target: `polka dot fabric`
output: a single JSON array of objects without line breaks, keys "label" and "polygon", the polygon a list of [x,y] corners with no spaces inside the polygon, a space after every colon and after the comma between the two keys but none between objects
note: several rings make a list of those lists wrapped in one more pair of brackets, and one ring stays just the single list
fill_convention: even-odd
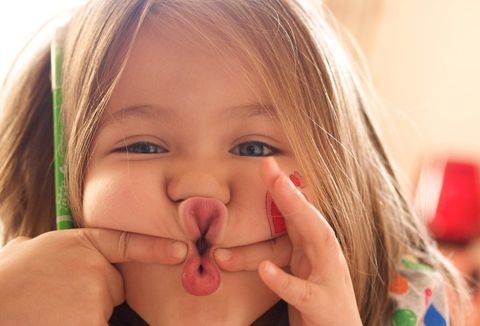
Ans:
[{"label": "polka dot fabric", "polygon": [[419,325],[432,326],[444,326],[449,325],[448,307],[445,287],[442,275],[426,265],[421,263],[414,257],[404,256],[401,260],[398,273],[390,284],[389,291],[389,296],[393,305],[393,313],[385,325],[396,326],[415,326]]}]

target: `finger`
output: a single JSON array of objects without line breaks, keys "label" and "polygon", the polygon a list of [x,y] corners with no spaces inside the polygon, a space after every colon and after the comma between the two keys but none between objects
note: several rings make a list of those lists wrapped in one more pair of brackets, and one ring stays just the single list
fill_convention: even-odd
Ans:
[{"label": "finger", "polygon": [[304,314],[313,314],[319,307],[324,306],[325,298],[320,286],[312,282],[298,278],[285,272],[274,264],[269,261],[265,261],[260,264],[258,271],[261,278],[266,285],[281,298]]},{"label": "finger", "polygon": [[113,306],[119,305],[125,301],[125,293],[123,279],[119,271],[111,264],[108,271],[105,275],[106,280],[108,287],[108,289]]},{"label": "finger", "polygon": [[275,203],[282,213],[284,217],[288,234],[291,239],[293,248],[301,247],[312,263],[312,269],[316,266],[321,266],[324,271],[326,265],[331,266],[330,270],[334,273],[338,266],[335,262],[342,262],[338,258],[343,256],[342,252],[335,235],[334,231],[317,209],[311,204],[306,199],[303,195],[280,169],[272,157],[269,157],[262,162],[262,176],[270,192]]},{"label": "finger", "polygon": [[7,252],[11,250],[16,250],[14,249],[18,247],[17,246],[22,244],[26,242],[27,240],[31,240],[31,238],[23,236],[19,236],[10,240],[2,247],[0,247],[0,251]]},{"label": "finger", "polygon": [[121,231],[102,229],[76,229],[71,231],[77,231],[80,238],[102,253],[105,258],[112,263],[132,262],[153,263],[160,263],[170,265],[180,264],[185,258],[187,253],[187,247],[185,243],[169,239]]},{"label": "finger", "polygon": [[219,267],[224,270],[232,272],[241,271],[256,271],[260,263],[265,260],[268,259],[280,266],[287,266],[290,260],[292,249],[290,239],[285,235],[277,238],[248,245],[237,247],[227,248],[220,248],[215,250],[214,256]]}]

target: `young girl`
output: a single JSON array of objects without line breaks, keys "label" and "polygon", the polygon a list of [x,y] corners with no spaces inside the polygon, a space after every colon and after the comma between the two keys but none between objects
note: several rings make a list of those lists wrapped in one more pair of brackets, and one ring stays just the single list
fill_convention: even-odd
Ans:
[{"label": "young girl", "polygon": [[91,2],[79,9],[67,26],[63,72],[63,113],[67,182],[76,229],[54,231],[52,128],[49,51],[47,46],[9,87],[2,110],[0,160],[0,210],[7,244],[0,253],[0,311],[6,324],[141,325],[288,325],[431,325],[462,324],[462,312],[451,307],[462,302],[462,289],[457,274],[440,255],[411,211],[371,120],[366,91],[330,29],[325,14],[305,1],[283,0],[104,0]]}]

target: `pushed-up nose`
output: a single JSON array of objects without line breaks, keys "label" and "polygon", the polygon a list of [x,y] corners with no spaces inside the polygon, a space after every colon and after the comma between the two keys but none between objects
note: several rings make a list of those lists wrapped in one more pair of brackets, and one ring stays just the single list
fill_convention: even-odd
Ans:
[{"label": "pushed-up nose", "polygon": [[169,178],[167,186],[167,193],[170,199],[177,203],[193,197],[215,198],[224,204],[227,204],[230,200],[230,190],[226,176],[220,171],[217,170],[213,167],[203,167],[205,168],[189,169],[182,169],[177,171]]}]

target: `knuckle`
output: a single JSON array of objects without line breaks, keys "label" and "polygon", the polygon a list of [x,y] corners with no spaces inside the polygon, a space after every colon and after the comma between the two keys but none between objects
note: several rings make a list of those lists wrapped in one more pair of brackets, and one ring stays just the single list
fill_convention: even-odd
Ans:
[{"label": "knuckle", "polygon": [[95,311],[103,309],[109,306],[112,300],[108,284],[107,284],[105,275],[97,272],[93,274],[95,276],[89,275],[91,277],[84,279],[90,281],[86,284],[84,283],[82,287],[82,297],[86,299],[85,304],[88,305],[91,311]]},{"label": "knuckle", "polygon": [[84,264],[84,269],[92,272],[93,273],[100,273],[104,274],[104,273],[108,272],[108,265],[105,259],[101,257],[103,256],[97,256],[99,257],[94,256],[85,261],[81,263]]},{"label": "knuckle", "polygon": [[83,229],[75,229],[74,232],[75,238],[78,239],[79,243],[84,245],[85,247],[89,248],[93,245],[94,247],[96,243],[95,238],[95,236],[96,230],[86,229],[81,228]]},{"label": "knuckle", "polygon": [[127,260],[129,258],[128,256],[128,252],[129,244],[131,240],[131,233],[124,231],[122,232],[121,233],[119,239],[117,243],[117,247],[118,251],[121,255],[123,259]]},{"label": "knuckle", "polygon": [[295,300],[295,305],[302,306],[304,306],[312,302],[313,296],[313,291],[311,286],[306,282],[303,282],[302,289]]},{"label": "knuckle", "polygon": [[17,245],[31,239],[31,238],[24,236],[19,236],[10,240],[7,244],[7,245],[12,246]]},{"label": "knuckle", "polygon": [[303,289],[302,293],[301,298],[300,297],[302,303],[308,303],[312,301],[313,297],[312,285],[311,287],[308,282],[303,282]]},{"label": "knuckle", "polygon": [[99,299],[103,297],[104,293],[104,286],[99,282],[89,282],[85,287],[85,292],[88,293],[89,297]]},{"label": "knuckle", "polygon": [[87,251],[75,251],[79,254],[82,254],[82,258],[72,261],[72,265],[77,269],[85,273],[86,273],[86,277],[91,277],[99,272],[101,276],[102,275],[108,272],[110,264],[102,254],[98,252],[89,250]]},{"label": "knuckle", "polygon": [[324,240],[325,246],[328,248],[338,248],[339,246],[338,240],[334,231],[331,227],[328,227],[326,231],[325,237]]},{"label": "knuckle", "polygon": [[105,290],[105,278],[102,273],[97,270],[86,268],[80,272],[75,275],[76,284],[72,287],[71,291],[75,291],[82,290],[78,293],[79,297],[79,300],[83,301],[84,304],[94,306],[98,306],[103,298]]}]

